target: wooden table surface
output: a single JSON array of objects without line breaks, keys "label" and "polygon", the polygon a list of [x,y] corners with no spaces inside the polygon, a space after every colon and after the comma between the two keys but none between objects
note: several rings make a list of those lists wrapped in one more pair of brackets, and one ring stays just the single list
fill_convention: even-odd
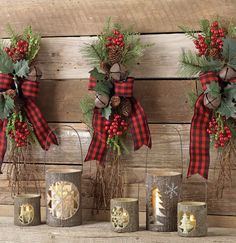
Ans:
[{"label": "wooden table surface", "polygon": [[207,237],[197,238],[187,238],[179,237],[176,232],[166,233],[162,233],[146,231],[144,227],[141,227],[139,232],[127,233],[116,233],[111,231],[109,222],[87,222],[80,226],[67,228],[60,228],[50,227],[44,224],[39,226],[27,227],[18,227],[13,225],[13,218],[9,217],[0,217],[0,242],[9,243],[48,243],[77,243],[83,242],[90,243],[94,242],[99,243],[104,243],[108,242],[115,243],[175,243],[195,242],[202,243],[214,242],[221,243],[236,242],[236,228],[209,228],[209,232]]}]

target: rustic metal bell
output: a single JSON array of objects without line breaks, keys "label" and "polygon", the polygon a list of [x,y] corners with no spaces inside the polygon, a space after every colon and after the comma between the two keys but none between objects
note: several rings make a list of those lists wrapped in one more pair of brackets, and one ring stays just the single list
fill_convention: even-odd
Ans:
[{"label": "rustic metal bell", "polygon": [[226,82],[227,82],[231,79],[236,77],[236,71],[230,67],[226,66],[221,70],[220,69],[219,76],[221,79],[222,80]]},{"label": "rustic metal bell", "polygon": [[214,97],[209,94],[210,93],[205,93],[207,94],[204,94],[203,102],[205,107],[206,107],[213,110],[219,107],[219,106],[221,102],[221,98],[220,96],[218,97]]}]

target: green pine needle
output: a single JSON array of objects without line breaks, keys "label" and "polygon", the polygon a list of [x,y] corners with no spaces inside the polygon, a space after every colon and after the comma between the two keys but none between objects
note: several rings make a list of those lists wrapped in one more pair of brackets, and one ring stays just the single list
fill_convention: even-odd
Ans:
[{"label": "green pine needle", "polygon": [[8,95],[4,93],[0,94],[0,119],[3,120],[9,117],[9,116],[13,111],[15,107],[14,102],[14,100]]},{"label": "green pine needle", "polygon": [[180,69],[179,73],[185,77],[193,77],[201,73],[202,72],[214,71],[218,71],[223,67],[224,63],[223,64],[220,60],[216,60],[211,58],[207,58],[204,56],[199,56],[195,53],[189,50],[187,51],[183,50],[179,61],[180,65]]},{"label": "green pine needle", "polygon": [[193,30],[184,26],[177,26],[185,33],[186,37],[187,37],[191,39],[197,39],[196,32]]},{"label": "green pine needle", "polygon": [[95,107],[94,99],[90,96],[88,95],[84,97],[80,100],[80,107],[82,111],[85,121],[85,122],[88,126],[88,127],[92,128],[92,121],[93,115],[93,111]]},{"label": "green pine needle", "polygon": [[93,44],[86,44],[82,51],[85,58],[93,65],[99,68],[100,63],[103,62],[108,63],[109,61],[108,54],[108,50],[106,46],[107,41],[107,37],[113,36],[113,30],[115,29],[119,31],[123,34],[125,46],[122,52],[122,58],[120,63],[128,68],[137,63],[137,60],[143,55],[146,48],[152,46],[152,44],[142,44],[139,33],[135,33],[130,29],[125,29],[121,24],[115,24],[111,23],[111,18],[109,18],[106,23],[104,27],[103,32],[97,37],[98,38],[91,43]]}]

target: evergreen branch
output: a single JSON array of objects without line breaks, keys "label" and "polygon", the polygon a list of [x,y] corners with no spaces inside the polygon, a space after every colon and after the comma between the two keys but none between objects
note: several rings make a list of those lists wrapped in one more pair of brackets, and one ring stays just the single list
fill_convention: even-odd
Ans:
[{"label": "evergreen branch", "polygon": [[17,43],[17,42],[20,38],[20,34],[19,36],[13,29],[9,23],[8,23],[6,27],[6,30],[10,37],[10,42],[12,47],[13,46],[15,47]]},{"label": "evergreen branch", "polygon": [[83,113],[83,115],[85,119],[85,123],[90,127],[92,127],[92,125],[93,111],[95,106],[94,99],[88,95],[84,97],[80,100],[80,107]]},{"label": "evergreen branch", "polygon": [[26,59],[30,62],[35,58],[40,48],[40,43],[41,39],[40,35],[32,30],[31,26],[30,26],[25,29],[23,34],[22,37],[24,40],[28,41],[29,45],[28,47],[28,51],[26,57]]},{"label": "evergreen branch", "polygon": [[200,29],[202,33],[206,36],[209,36],[210,34],[210,21],[206,19],[202,19],[201,21],[200,19]]},{"label": "evergreen branch", "polygon": [[224,64],[219,60],[217,60],[210,58],[207,59],[205,56],[199,56],[191,51],[190,50],[186,52],[186,51],[183,50],[179,60],[180,66],[180,75],[183,75],[189,77],[193,77],[197,75],[201,72],[215,71],[215,72],[220,70],[223,66]]},{"label": "evergreen branch", "polygon": [[193,39],[197,39],[196,34],[196,32],[195,31],[188,28],[184,26],[178,26],[185,34],[188,38]]},{"label": "evergreen branch", "polygon": [[236,35],[236,28],[234,24],[230,22],[227,29],[227,36],[231,37],[235,37]]}]

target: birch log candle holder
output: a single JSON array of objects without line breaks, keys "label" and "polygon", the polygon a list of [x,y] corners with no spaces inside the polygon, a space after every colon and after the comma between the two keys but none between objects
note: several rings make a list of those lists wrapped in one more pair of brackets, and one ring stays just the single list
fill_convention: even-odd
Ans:
[{"label": "birch log candle holder", "polygon": [[20,194],[14,197],[14,224],[18,226],[33,226],[38,225],[41,223],[40,204],[40,195],[36,194]]},{"label": "birch log candle holder", "polygon": [[182,202],[178,203],[178,234],[179,236],[190,237],[195,237],[206,236],[207,234],[207,206],[205,202],[201,202],[185,201],[187,202]]},{"label": "birch log candle holder", "polygon": [[182,183],[182,174],[175,172],[170,172],[162,172],[154,174],[147,174],[146,183],[146,224],[147,230],[165,232],[177,231],[177,204],[179,200],[180,196],[181,189]]},{"label": "birch log candle holder", "polygon": [[139,229],[139,212],[138,199],[132,198],[114,198],[116,199],[111,199],[110,211],[111,217],[111,222],[113,231],[118,232],[129,232],[138,231]]},{"label": "birch log candle holder", "polygon": [[81,180],[82,172],[81,170],[67,169],[51,169],[46,171],[46,196],[47,200],[46,211],[46,221],[49,226],[76,226],[82,224],[81,196]]}]

